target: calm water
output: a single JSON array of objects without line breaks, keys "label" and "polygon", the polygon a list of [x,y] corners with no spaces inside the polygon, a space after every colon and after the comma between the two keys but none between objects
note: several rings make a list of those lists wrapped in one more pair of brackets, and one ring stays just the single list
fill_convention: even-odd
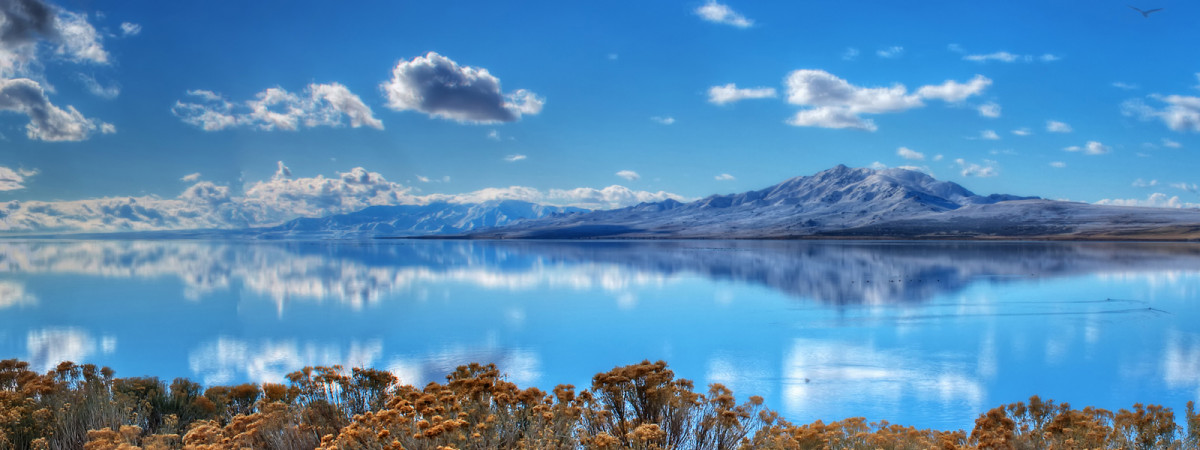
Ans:
[{"label": "calm water", "polygon": [[645,359],[668,361],[679,377],[729,385],[741,399],[756,393],[794,422],[861,416],[924,427],[969,428],[980,411],[1036,394],[1078,406],[1129,407],[1135,402],[1160,403],[1181,411],[1186,401],[1200,399],[1200,246],[1190,244],[786,242],[488,242],[394,241],[359,243],[284,242],[0,241],[0,358],[23,358],[45,371],[63,359],[112,366],[119,376],[188,377],[204,383],[279,382],[289,372],[309,364],[386,367],[411,384],[439,380],[457,364],[494,361],[520,386],[589,385],[592,374]]}]

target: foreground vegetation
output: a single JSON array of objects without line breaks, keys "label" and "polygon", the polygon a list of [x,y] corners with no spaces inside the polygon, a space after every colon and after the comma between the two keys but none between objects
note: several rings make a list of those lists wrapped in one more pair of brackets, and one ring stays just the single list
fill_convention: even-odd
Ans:
[{"label": "foreground vegetation", "polygon": [[716,383],[704,393],[696,393],[692,381],[677,379],[664,362],[633,364],[596,375],[590,388],[577,392],[572,385],[559,385],[550,393],[509,383],[493,364],[461,366],[443,384],[433,383],[421,388],[400,384],[390,372],[356,368],[347,373],[340,367],[310,367],[287,375],[287,384],[248,384],[202,388],[199,384],[180,378],[168,384],[156,378],[115,378],[111,369],[65,362],[44,375],[29,370],[25,361],[0,360],[0,449],[301,449],[446,449],[543,448],[730,449],[734,448],[827,449],[1041,449],[1110,448],[1151,449],[1200,448],[1200,418],[1189,401],[1183,428],[1178,426],[1169,407],[1134,405],[1132,410],[1078,409],[1033,397],[1028,401],[997,407],[981,415],[970,432],[925,430],[885,423],[870,423],[861,418],[797,425],[764,408],[760,396],[738,404],[730,390]]}]

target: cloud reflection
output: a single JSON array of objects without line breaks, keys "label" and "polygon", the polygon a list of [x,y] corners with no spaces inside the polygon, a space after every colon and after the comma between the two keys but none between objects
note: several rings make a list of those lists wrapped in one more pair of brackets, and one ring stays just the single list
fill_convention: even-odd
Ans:
[{"label": "cloud reflection", "polygon": [[28,354],[26,358],[33,370],[40,372],[46,372],[54,369],[60,362],[69,361],[82,364],[88,362],[99,348],[103,354],[113,353],[116,349],[116,338],[111,336],[105,336],[98,340],[82,329],[71,327],[52,327],[29,331],[26,337],[26,346]]}]

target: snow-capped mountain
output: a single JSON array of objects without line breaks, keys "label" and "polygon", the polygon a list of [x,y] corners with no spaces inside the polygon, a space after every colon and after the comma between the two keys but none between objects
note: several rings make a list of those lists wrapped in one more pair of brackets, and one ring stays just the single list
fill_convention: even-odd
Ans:
[{"label": "snow-capped mountain", "polygon": [[331,237],[418,236],[466,233],[477,230],[514,224],[526,220],[589,211],[581,208],[550,206],[515,200],[505,200],[465,204],[438,202],[422,205],[373,206],[356,212],[316,218],[298,218],[275,227],[257,230],[260,237]]},{"label": "snow-capped mountain", "polygon": [[954,182],[939,181],[924,173],[903,169],[850,168],[840,165],[810,176],[796,177],[762,190],[728,195],[716,195],[688,203],[670,201],[647,203],[621,209],[549,217],[470,234],[473,238],[747,238],[856,237],[871,238],[974,238],[1003,237],[1178,238],[1178,233],[1200,233],[1200,211],[1095,205],[1007,195],[978,196]]}]

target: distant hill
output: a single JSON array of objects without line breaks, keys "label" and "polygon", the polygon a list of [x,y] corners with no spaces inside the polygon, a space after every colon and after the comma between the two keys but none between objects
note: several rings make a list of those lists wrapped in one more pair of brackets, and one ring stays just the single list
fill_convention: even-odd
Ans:
[{"label": "distant hill", "polygon": [[591,213],[552,216],[465,234],[475,238],[883,238],[911,239],[940,238],[1152,239],[1174,240],[1200,238],[1200,210],[1107,206],[1007,195],[979,196],[953,182],[941,181],[921,172],[903,169],[883,169],[851,168],[841,165],[809,176],[796,177],[762,190],[728,195],[716,195],[685,204],[671,200]]},{"label": "distant hill", "polygon": [[466,233],[482,229],[510,225],[529,219],[550,218],[566,214],[587,212],[587,209],[542,205],[518,200],[505,200],[463,204],[442,202],[418,205],[372,206],[356,212],[316,218],[299,218],[274,227],[251,230],[254,234],[266,238],[342,238],[388,236],[422,236]]}]

